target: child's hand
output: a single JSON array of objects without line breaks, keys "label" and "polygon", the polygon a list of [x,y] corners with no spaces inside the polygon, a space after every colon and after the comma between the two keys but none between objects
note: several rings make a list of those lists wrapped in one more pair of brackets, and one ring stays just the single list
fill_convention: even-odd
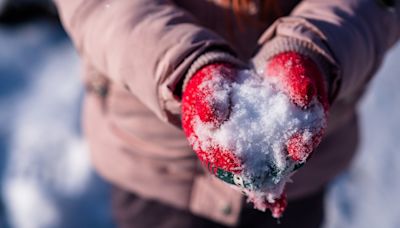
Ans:
[{"label": "child's hand", "polygon": [[271,209],[274,217],[280,217],[286,205],[286,198],[284,192],[285,185],[294,171],[303,164],[320,141],[326,126],[326,119],[329,106],[323,79],[317,67],[310,59],[293,52],[287,52],[275,56],[268,61],[262,77],[249,70],[240,70],[229,64],[211,64],[198,70],[187,83],[182,99],[182,125],[188,139],[194,150],[204,165],[216,176],[226,182],[238,186],[249,198],[259,210]]},{"label": "child's hand", "polygon": [[237,70],[233,65],[227,64],[211,64],[201,69],[195,73],[189,81],[182,96],[182,122],[183,128],[188,139],[200,159],[204,165],[214,168],[218,168],[230,172],[239,172],[241,165],[237,157],[231,152],[215,144],[212,138],[203,138],[199,139],[198,133],[194,131],[197,125],[204,123],[207,124],[210,130],[217,129],[224,121],[228,119],[230,111],[230,92],[233,80],[236,78]]},{"label": "child's hand", "polygon": [[[309,58],[295,52],[286,52],[277,55],[268,61],[266,65],[264,76],[269,78],[283,91],[290,97],[291,101],[299,107],[305,110],[309,109],[310,105],[315,97],[324,109],[324,118],[322,121],[326,122],[329,108],[329,104],[327,94],[327,90],[322,76],[316,64]],[[291,138],[287,141],[287,149],[288,155],[292,160],[303,162],[308,158],[310,154],[319,144],[323,135],[326,126],[320,129],[314,129],[311,136],[303,137],[304,132],[300,131],[294,133]]]}]

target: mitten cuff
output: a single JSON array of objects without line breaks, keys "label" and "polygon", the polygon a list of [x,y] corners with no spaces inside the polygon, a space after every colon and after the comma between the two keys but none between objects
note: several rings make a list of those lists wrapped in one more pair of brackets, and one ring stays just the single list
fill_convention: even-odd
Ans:
[{"label": "mitten cuff", "polygon": [[195,73],[199,70],[208,65],[218,63],[226,63],[231,64],[239,68],[246,68],[246,65],[241,61],[232,55],[226,52],[220,51],[209,51],[200,56],[196,61],[194,61],[186,74],[183,82],[182,91],[184,91],[188,82]]}]

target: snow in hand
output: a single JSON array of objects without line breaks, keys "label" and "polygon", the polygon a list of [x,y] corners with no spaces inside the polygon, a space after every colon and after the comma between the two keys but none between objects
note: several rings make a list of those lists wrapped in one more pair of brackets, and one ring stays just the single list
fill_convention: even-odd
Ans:
[{"label": "snow in hand", "polygon": [[[200,87],[213,87],[206,90],[215,91],[208,99],[219,105],[228,106],[229,114],[223,123],[217,127],[212,123],[203,122],[199,117],[193,119],[194,133],[189,140],[195,151],[216,151],[209,148],[221,148],[225,151],[231,151],[241,162],[241,166],[235,176],[235,182],[248,197],[248,201],[254,202],[255,208],[265,211],[271,205],[281,197],[285,184],[293,173],[307,158],[308,154],[304,154],[296,159],[290,158],[287,151],[287,142],[296,134],[302,137],[303,143],[312,140],[312,135],[324,128],[326,124],[324,110],[320,102],[315,97],[307,109],[303,109],[295,105],[286,94],[279,89],[279,82],[270,78],[262,77],[249,70],[243,70],[238,73],[237,79],[231,83],[224,83],[224,77],[215,77],[202,83]],[[274,216],[279,217],[279,213],[272,210]]]}]

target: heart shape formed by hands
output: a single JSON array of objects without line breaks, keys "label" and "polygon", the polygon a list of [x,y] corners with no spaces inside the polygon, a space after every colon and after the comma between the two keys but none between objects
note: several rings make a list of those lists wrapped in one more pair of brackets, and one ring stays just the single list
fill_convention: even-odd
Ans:
[{"label": "heart shape formed by hands", "polygon": [[210,64],[196,72],[188,82],[182,97],[182,126],[189,141],[200,160],[213,174],[227,183],[237,186],[248,196],[248,200],[254,203],[255,208],[262,210],[270,209],[274,217],[280,217],[286,206],[285,185],[296,170],[303,165],[320,142],[327,124],[327,118],[329,106],[324,80],[316,64],[309,58],[294,52],[285,52],[274,57],[267,62],[264,70],[260,75],[251,70],[238,69],[233,65],[225,63]]}]

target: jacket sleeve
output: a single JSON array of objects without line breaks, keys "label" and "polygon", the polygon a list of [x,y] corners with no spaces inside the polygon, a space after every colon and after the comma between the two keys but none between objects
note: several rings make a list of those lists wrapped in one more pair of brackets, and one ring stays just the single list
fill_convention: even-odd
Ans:
[{"label": "jacket sleeve", "polygon": [[64,26],[71,37],[81,56],[101,73],[109,77],[114,83],[118,83],[126,88],[154,112],[160,119],[179,125],[180,102],[175,93],[192,62],[209,49],[233,53],[228,44],[220,37],[214,33],[200,26],[192,16],[169,1],[163,0],[55,0],[58,9]]},{"label": "jacket sleeve", "polygon": [[[331,97],[338,99],[351,97],[356,90],[360,89],[377,69],[381,62],[385,53],[400,37],[400,2],[379,0],[338,0],[334,1],[320,0],[303,0],[292,12],[289,16],[278,19],[261,37],[259,41],[261,48],[254,64],[258,65],[279,52],[293,50],[305,53],[316,60],[327,77]],[[383,4],[385,2],[393,3],[391,6]]]}]

